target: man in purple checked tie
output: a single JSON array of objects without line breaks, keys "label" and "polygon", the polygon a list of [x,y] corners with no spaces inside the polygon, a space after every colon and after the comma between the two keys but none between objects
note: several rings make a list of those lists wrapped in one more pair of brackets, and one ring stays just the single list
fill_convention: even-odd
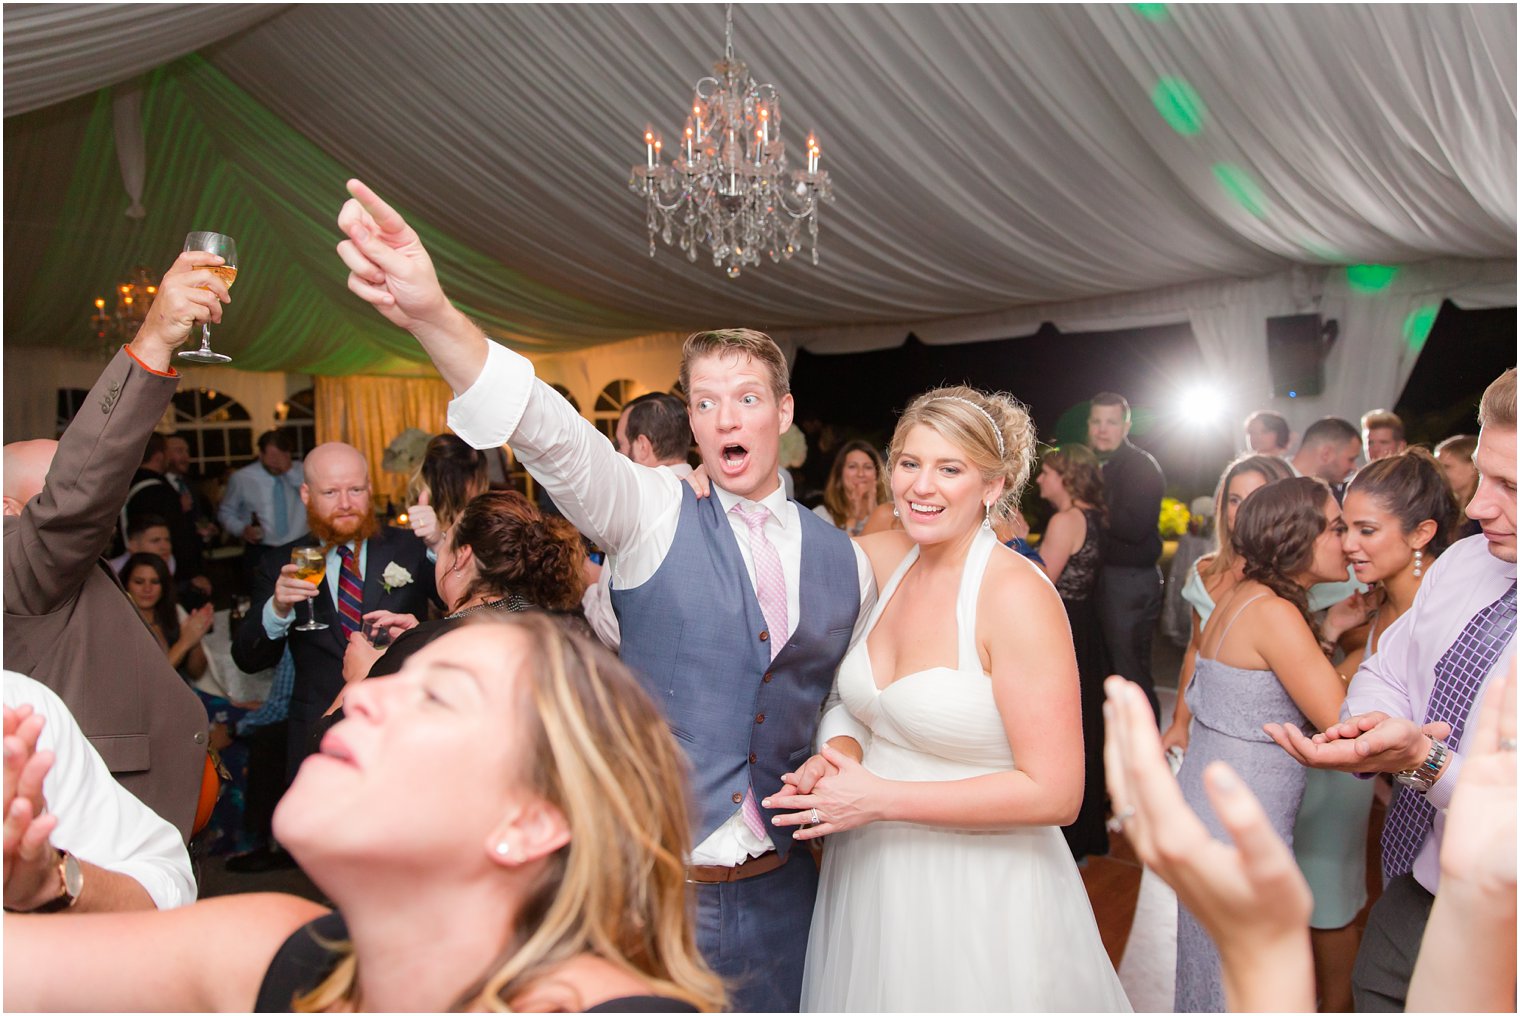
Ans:
[{"label": "man in purple checked tie", "polygon": [[1350,684],[1339,727],[1308,738],[1292,726],[1266,725],[1275,741],[1306,765],[1364,774],[1391,772],[1399,786],[1382,834],[1385,891],[1371,911],[1352,979],[1357,1012],[1403,1011],[1410,978],[1440,878],[1439,849],[1445,826],[1444,814],[1461,769],[1462,739],[1490,681],[1510,665],[1515,653],[1516,607],[1516,372],[1512,367],[1489,386],[1479,408],[1480,438],[1474,460],[1482,479],[1465,511],[1482,526],[1482,534],[1455,543],[1427,573],[1412,608],[1391,627]]}]

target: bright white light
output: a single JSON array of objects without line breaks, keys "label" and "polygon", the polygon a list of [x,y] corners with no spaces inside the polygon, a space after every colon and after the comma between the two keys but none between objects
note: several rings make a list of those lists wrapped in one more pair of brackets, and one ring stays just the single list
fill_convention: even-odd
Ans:
[{"label": "bright white light", "polygon": [[1180,416],[1188,420],[1199,424],[1210,425],[1220,423],[1228,409],[1227,400],[1218,386],[1205,383],[1199,383],[1191,386],[1183,392],[1178,408]]}]

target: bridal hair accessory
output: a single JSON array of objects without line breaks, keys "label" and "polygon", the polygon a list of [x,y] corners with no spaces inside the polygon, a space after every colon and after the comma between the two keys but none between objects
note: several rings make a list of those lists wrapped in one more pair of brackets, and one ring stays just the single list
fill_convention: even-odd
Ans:
[{"label": "bridal hair accessory", "polygon": [[1002,431],[993,417],[985,408],[970,400],[956,396],[940,396],[936,401],[940,400],[960,402],[971,407],[985,417],[991,426],[997,442],[999,460],[1006,458],[1006,449]]},{"label": "bridal hair accessory", "polygon": [[1416,548],[1414,552],[1414,558],[1413,577],[1418,578],[1422,576],[1422,549]]}]

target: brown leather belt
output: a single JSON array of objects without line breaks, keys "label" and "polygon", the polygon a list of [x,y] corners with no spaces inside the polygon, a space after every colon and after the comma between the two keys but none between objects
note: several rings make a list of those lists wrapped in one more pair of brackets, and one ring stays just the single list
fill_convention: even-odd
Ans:
[{"label": "brown leather belt", "polygon": [[782,867],[784,862],[777,852],[772,851],[758,857],[752,858],[739,865],[730,867],[722,866],[693,865],[688,867],[686,881],[696,883],[721,883],[737,881],[761,875]]}]

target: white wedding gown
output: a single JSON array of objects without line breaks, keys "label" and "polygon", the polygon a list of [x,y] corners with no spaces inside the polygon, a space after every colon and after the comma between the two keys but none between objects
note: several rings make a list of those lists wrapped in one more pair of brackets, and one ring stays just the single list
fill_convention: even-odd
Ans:
[{"label": "white wedding gown", "polygon": [[[961,830],[894,821],[871,824],[828,837],[806,959],[802,996],[802,1011],[1131,1011],[1102,943],[1082,880],[1059,828],[1037,825],[998,831]],[[977,595],[990,554],[1004,551],[990,531],[981,530],[967,557],[956,606],[959,667],[939,667],[909,675],[878,691],[864,637],[844,659],[839,672],[839,692],[848,709],[871,730],[863,765],[882,778],[907,781],[952,781],[1016,768],[987,674],[982,671],[974,639]],[[914,546],[882,591],[866,631],[868,635],[919,552]]]}]

